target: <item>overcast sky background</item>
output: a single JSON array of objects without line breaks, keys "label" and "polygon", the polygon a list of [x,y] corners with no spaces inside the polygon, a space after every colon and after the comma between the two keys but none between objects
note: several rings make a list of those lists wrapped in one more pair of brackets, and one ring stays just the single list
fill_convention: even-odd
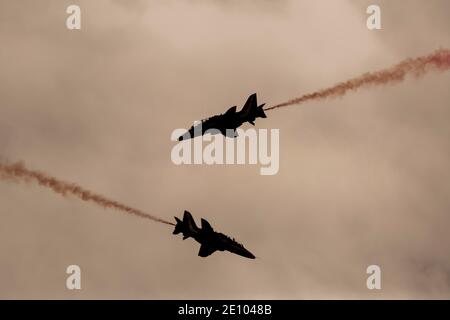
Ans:
[{"label": "overcast sky background", "polygon": [[[249,94],[257,91],[259,101],[272,105],[364,73],[393,65],[405,58],[427,54],[440,47],[450,48],[450,2],[445,0],[375,1],[107,1],[16,1],[0,2],[0,159],[12,161],[22,160],[27,165],[169,220],[188,209],[198,221],[205,216],[215,229],[235,237],[259,258],[251,260],[220,251],[205,259],[196,256],[200,245],[194,241],[172,236],[172,227],[108,210],[71,198],[64,198],[38,186],[0,182],[0,298],[123,298],[127,299],[264,298],[448,298],[450,293],[450,125],[450,73],[433,73],[418,81],[409,79],[398,85],[365,89],[336,100],[313,102],[270,112],[267,119],[257,119],[257,128],[280,128],[280,171],[275,176],[260,176],[258,166],[175,166],[170,159],[172,130],[189,126],[193,121],[224,111],[232,105],[241,106]],[[82,31],[70,31],[65,28],[66,6],[76,2],[82,9]],[[377,2],[382,8],[382,31],[369,31],[366,27],[366,7]],[[82,291],[69,291],[65,287],[67,265],[78,264],[82,271]],[[366,289],[366,268],[373,263],[382,268],[382,291]]]}]

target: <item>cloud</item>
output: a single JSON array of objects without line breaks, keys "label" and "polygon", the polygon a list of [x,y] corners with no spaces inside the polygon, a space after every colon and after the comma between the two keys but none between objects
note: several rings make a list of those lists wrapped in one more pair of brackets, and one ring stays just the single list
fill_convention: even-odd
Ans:
[{"label": "cloud", "polygon": [[[156,1],[138,6],[107,1],[79,1],[82,11],[82,31],[65,30],[66,2],[9,1],[1,3],[0,20],[4,50],[0,51],[0,135],[1,157],[8,160],[25,159],[29,165],[146,211],[160,213],[162,217],[178,216],[187,208],[196,218],[205,217],[217,231],[234,236],[260,258],[250,262],[226,253],[216,253],[207,259],[197,258],[198,244],[172,237],[170,228],[126,215],[103,214],[104,209],[56,196],[42,188],[0,183],[0,265],[1,298],[414,298],[449,297],[448,285],[444,285],[449,265],[448,211],[449,171],[449,74],[430,74],[418,82],[408,80],[396,86],[371,88],[337,99],[272,112],[265,121],[257,121],[257,128],[280,128],[280,170],[276,176],[262,176],[251,166],[174,166],[170,160],[170,133],[176,128],[191,126],[193,121],[224,111],[230,106],[243,104],[250,93],[257,92],[261,103],[274,104],[302,93],[311,92],[370,70],[378,70],[409,57],[424,55],[440,46],[449,47],[450,22],[441,18],[445,8],[443,2],[416,2],[411,6],[382,2],[383,29],[378,33],[366,29],[364,3],[347,1],[286,1],[275,11],[267,9],[279,4],[235,3],[227,7],[222,4]],[[83,291],[74,293],[64,289],[66,267],[71,264],[81,265]],[[365,289],[367,265],[376,263],[382,267],[382,289],[379,293]]]}]

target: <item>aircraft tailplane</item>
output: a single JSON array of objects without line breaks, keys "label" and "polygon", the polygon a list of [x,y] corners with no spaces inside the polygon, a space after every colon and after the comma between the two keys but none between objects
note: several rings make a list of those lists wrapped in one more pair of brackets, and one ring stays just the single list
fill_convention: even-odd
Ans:
[{"label": "aircraft tailplane", "polygon": [[183,220],[178,219],[180,218],[175,217],[176,222],[175,228],[173,232],[173,234],[177,234],[182,233],[183,235],[183,240],[188,238],[194,235],[199,230],[191,214],[187,211],[184,212]]},{"label": "aircraft tailplane", "polygon": [[256,108],[255,113],[255,117],[266,118],[268,117],[266,115],[263,108],[265,104],[263,104],[257,107]]},{"label": "aircraft tailplane", "polygon": [[177,223],[176,222],[175,230],[174,228],[173,234],[178,234],[183,231],[183,222],[179,219],[180,218],[174,217]]}]

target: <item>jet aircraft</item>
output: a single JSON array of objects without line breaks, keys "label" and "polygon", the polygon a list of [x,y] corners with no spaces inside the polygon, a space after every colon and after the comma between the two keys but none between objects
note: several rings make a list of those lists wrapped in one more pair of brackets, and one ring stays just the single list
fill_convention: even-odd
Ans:
[{"label": "jet aircraft", "polygon": [[201,257],[206,257],[218,250],[221,251],[228,251],[242,256],[247,258],[254,259],[255,257],[252,253],[245,249],[243,245],[239,243],[235,240],[221,233],[215,232],[208,222],[204,219],[201,219],[201,228],[198,228],[192,216],[188,211],[184,211],[183,221],[176,217],[175,218],[177,223],[173,232],[173,234],[183,233],[183,240],[191,237],[201,244],[201,246],[198,255]]},{"label": "jet aircraft", "polygon": [[200,136],[205,134],[207,130],[216,129],[225,136],[232,137],[237,137],[236,129],[246,122],[248,122],[253,125],[256,118],[267,118],[263,108],[264,104],[258,106],[256,93],[249,96],[244,106],[240,111],[236,111],[237,106],[234,106],[229,109],[223,114],[218,115],[208,118],[193,126],[184,134],[178,138],[178,141],[186,140]]}]

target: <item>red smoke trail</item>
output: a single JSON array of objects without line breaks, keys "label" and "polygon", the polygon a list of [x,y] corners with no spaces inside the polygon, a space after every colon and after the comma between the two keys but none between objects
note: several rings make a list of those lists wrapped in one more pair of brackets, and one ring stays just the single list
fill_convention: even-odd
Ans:
[{"label": "red smoke trail", "polygon": [[0,163],[0,179],[18,179],[25,182],[32,181],[36,182],[40,185],[51,189],[55,192],[64,195],[62,196],[71,195],[77,197],[83,201],[92,202],[105,208],[110,208],[118,210],[122,212],[170,225],[174,225],[174,223],[165,220],[151,215],[139,210],[130,207],[97,194],[91,192],[75,184],[62,181],[40,172],[27,169],[22,163],[6,164]]},{"label": "red smoke trail", "polygon": [[429,55],[407,59],[392,67],[378,71],[364,74],[356,78],[339,83],[331,87],[317,91],[265,109],[265,111],[303,103],[307,101],[324,99],[330,97],[340,97],[344,95],[350,90],[355,91],[360,88],[372,85],[379,85],[403,81],[406,75],[411,74],[417,78],[419,78],[429,71],[437,70],[438,71],[447,71],[450,67],[450,50],[446,49],[440,49]]}]

